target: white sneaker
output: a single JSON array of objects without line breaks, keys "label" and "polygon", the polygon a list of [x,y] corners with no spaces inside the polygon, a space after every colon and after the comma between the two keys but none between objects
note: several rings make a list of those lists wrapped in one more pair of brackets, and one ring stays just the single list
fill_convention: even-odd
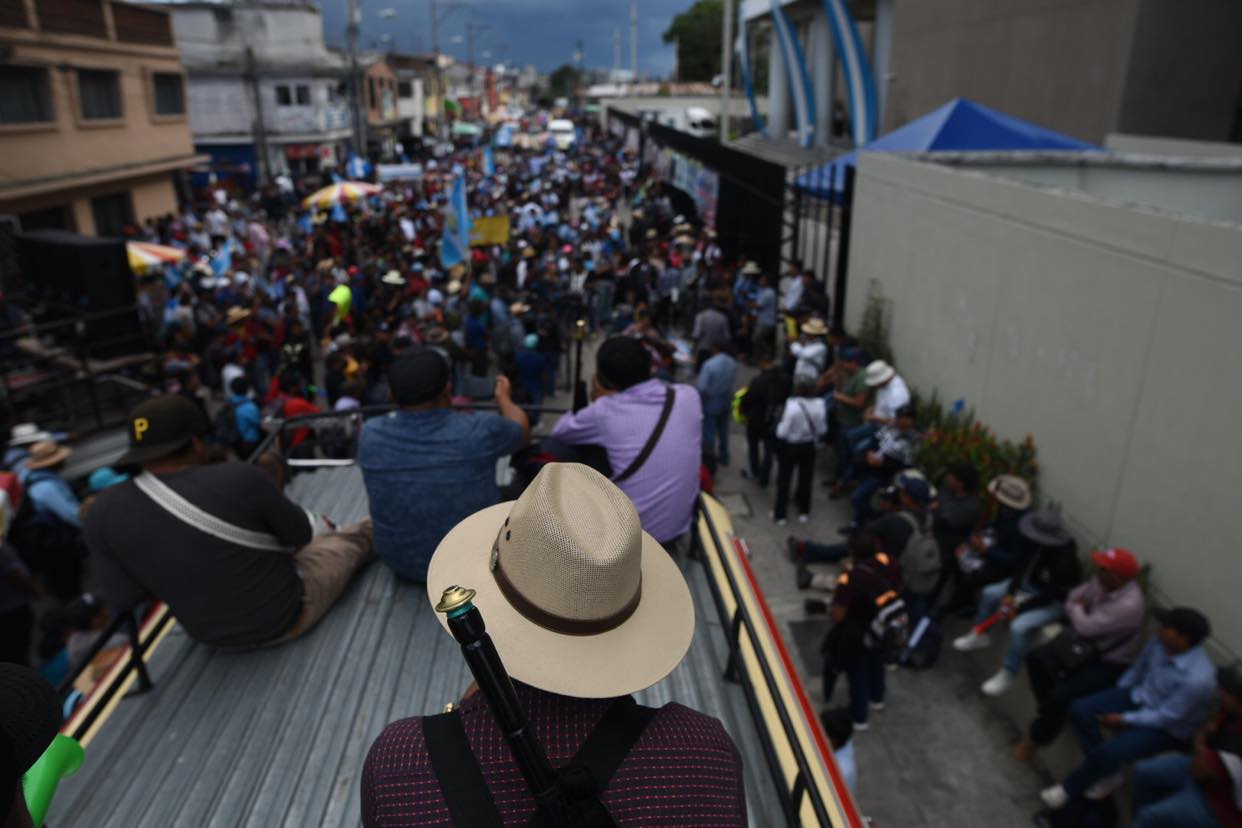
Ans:
[{"label": "white sneaker", "polygon": [[800,514],[797,519],[800,524],[805,524],[809,522],[809,514]]},{"label": "white sneaker", "polygon": [[866,731],[870,729],[870,724],[867,722],[853,722],[853,732],[857,733]]},{"label": "white sneaker", "polygon": [[954,649],[961,652],[968,652],[987,648],[991,643],[989,634],[977,634],[972,631],[953,640],[953,645]]},{"label": "white sneaker", "polygon": [[885,702],[871,702],[870,705],[871,710],[877,712],[883,712],[886,708]]},{"label": "white sneaker", "polygon": [[996,697],[1001,696],[1009,690],[1013,683],[1014,679],[1014,675],[1003,668],[982,684],[981,688],[982,692],[987,696]]},{"label": "white sneaker", "polygon": [[1100,780],[1090,787],[1085,793],[1086,798],[1093,800],[1102,800],[1107,798],[1119,787],[1125,782],[1125,776],[1123,771],[1119,771]]},{"label": "white sneaker", "polygon": [[1068,802],[1069,797],[1064,788],[1059,783],[1041,791],[1040,796],[1045,805],[1054,810],[1058,810],[1064,807]]},{"label": "white sneaker", "polygon": [[785,518],[777,519],[775,517],[774,511],[769,511],[768,517],[774,521],[775,525],[780,526],[784,526],[787,524],[787,520]]}]

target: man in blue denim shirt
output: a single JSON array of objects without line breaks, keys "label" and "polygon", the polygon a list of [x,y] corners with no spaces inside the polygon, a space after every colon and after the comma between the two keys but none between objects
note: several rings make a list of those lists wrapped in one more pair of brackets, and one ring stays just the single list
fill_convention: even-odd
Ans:
[{"label": "man in blue denim shirt", "polygon": [[[1104,799],[1124,781],[1123,765],[1187,745],[1210,713],[1216,689],[1216,670],[1201,643],[1210,635],[1210,625],[1204,616],[1193,609],[1181,607],[1154,612],[1158,625],[1154,638],[1119,680],[1117,686],[1077,700],[1069,709],[1073,730],[1086,755],[1085,761],[1060,784],[1044,790],[1040,795],[1050,808],[1060,809],[1072,798],[1085,793],[1088,799]],[[1117,730],[1117,736],[1106,741],[1100,727]]]},{"label": "man in blue denim shirt", "polygon": [[399,410],[366,423],[359,441],[358,459],[368,494],[378,556],[400,577],[422,582],[426,577],[428,563],[438,543],[461,519],[499,501],[500,493],[495,481],[496,460],[522,447],[530,437],[527,414],[511,400],[509,380],[503,376],[497,378],[495,398],[500,414],[455,412],[451,407],[451,376],[448,363],[437,351],[426,349],[395,361],[388,372],[391,394]]}]

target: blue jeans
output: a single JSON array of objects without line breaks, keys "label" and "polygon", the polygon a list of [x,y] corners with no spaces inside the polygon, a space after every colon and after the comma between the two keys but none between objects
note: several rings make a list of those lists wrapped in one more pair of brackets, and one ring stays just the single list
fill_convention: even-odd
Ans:
[{"label": "blue jeans", "polygon": [[853,520],[857,525],[862,526],[872,517],[873,511],[871,504],[872,497],[884,486],[885,482],[884,478],[876,474],[865,474],[850,495],[850,501],[854,510]]},{"label": "blue jeans", "polygon": [[1075,701],[1070,708],[1071,727],[1085,754],[1085,762],[1066,777],[1063,787],[1071,797],[1080,795],[1097,782],[1121,769],[1124,765],[1179,747],[1180,742],[1165,731],[1141,727],[1122,727],[1112,739],[1105,740],[1096,716],[1108,713],[1121,713],[1136,709],[1129,688],[1113,687]]},{"label": "blue jeans", "polygon": [[868,446],[878,431],[878,425],[867,423],[847,430],[845,439],[848,447],[848,455],[843,468],[838,474],[838,480],[851,481],[857,478],[855,459],[865,452]]},{"label": "blue jeans", "polygon": [[[1052,604],[1020,612],[1009,624],[1009,641],[1003,664],[1005,670],[1015,675],[1020,672],[1028,647],[1029,639],[1043,626],[1062,617],[1063,611],[1059,604]],[[984,587],[974,624],[978,624],[993,614],[999,607],[1013,579],[1006,579]],[[1029,595],[1032,591],[1024,587],[1018,591]]]},{"label": "blue jeans", "polygon": [[703,431],[702,442],[704,450],[715,451],[720,464],[728,466],[729,462],[729,434],[730,410],[726,408],[716,413],[703,412]]},{"label": "blue jeans", "polygon": [[[850,702],[849,706],[853,720],[856,724],[867,722],[870,702],[883,703],[886,691],[886,673],[881,655],[868,647],[863,647],[861,652],[852,665],[844,670],[849,688]],[[826,662],[824,666],[824,694],[825,704],[829,704],[840,672],[830,663]]]},{"label": "blue jeans", "polygon": [[1134,771],[1134,792],[1132,828],[1215,828],[1218,822],[1200,787],[1192,778],[1189,771],[1191,756],[1172,754],[1146,760],[1136,764]]}]

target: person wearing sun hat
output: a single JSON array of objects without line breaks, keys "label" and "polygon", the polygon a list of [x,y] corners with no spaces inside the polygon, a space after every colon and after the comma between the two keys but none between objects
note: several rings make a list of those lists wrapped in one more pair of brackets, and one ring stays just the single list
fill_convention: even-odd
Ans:
[{"label": "person wearing sun hat", "polygon": [[1138,581],[1141,569],[1138,559],[1127,549],[1114,547],[1092,551],[1090,557],[1096,568],[1096,573],[1071,590],[1064,603],[1065,616],[1070,628],[1069,635],[1091,649],[1091,657],[1071,670],[1062,665],[1063,642],[1048,644],[1031,651],[1026,658],[1029,681],[1038,706],[1037,715],[1029,726],[1028,737],[1014,747],[1015,758],[1026,761],[1036,748],[1050,745],[1058,734],[1069,706],[1074,700],[1112,686],[1141,650],[1146,606],[1144,595]]},{"label": "person wearing sun hat", "polygon": [[[693,638],[695,610],[689,589],[675,562],[643,528],[628,496],[596,471],[577,463],[546,465],[518,499],[476,512],[453,528],[435,550],[427,576],[427,595],[434,606],[448,587],[458,585],[475,591],[474,600],[534,729],[554,768],[568,764],[616,701],[660,682],[683,660]],[[599,796],[618,824],[683,825],[745,825],[747,820],[741,758],[719,721],[673,702],[656,710]],[[362,770],[362,824],[420,823],[442,818],[450,806],[428,752],[423,716],[390,723],[371,746]],[[504,824],[527,824],[536,808],[482,693],[466,697],[456,711],[473,756]]]},{"label": "person wearing sun hat", "polygon": [[[1028,544],[1025,560],[1013,577],[992,584],[984,589],[974,621],[976,627],[994,616],[1009,626],[1008,646],[1000,669],[980,687],[987,696],[999,696],[1007,692],[1023,665],[1028,645],[1039,629],[1063,616],[1062,606],[1072,588],[1082,580],[1076,544],[1064,525],[1059,512],[1044,508],[1027,514],[1019,522],[1019,531]],[[973,630],[953,641],[954,648],[963,652],[986,648],[990,642],[988,633],[978,633]]]}]

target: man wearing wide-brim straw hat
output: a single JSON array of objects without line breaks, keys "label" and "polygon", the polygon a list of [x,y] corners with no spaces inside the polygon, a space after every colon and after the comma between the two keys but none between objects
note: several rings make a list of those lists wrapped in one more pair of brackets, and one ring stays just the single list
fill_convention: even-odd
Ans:
[{"label": "man wearing wide-brim straw hat", "polygon": [[80,503],[72,488],[59,472],[74,450],[50,440],[42,440],[29,445],[29,456],[18,464],[18,477],[35,514],[41,518],[41,529],[35,542],[38,548],[27,550],[32,555],[32,568],[42,573],[49,592],[61,600],[70,600],[81,592],[84,556],[80,541],[81,521],[79,514]]},{"label": "man wearing wide-brim straw hat", "polygon": [[[628,497],[598,472],[576,463],[546,465],[517,501],[489,507],[463,520],[442,540],[432,559],[427,579],[428,599],[435,605],[447,587],[458,585],[475,591],[474,600],[534,729],[554,767],[568,766],[607,712],[617,717],[627,697],[664,679],[685,656],[694,634],[694,609],[690,592],[676,564],[643,528]],[[745,825],[746,817],[741,759],[718,720],[673,703],[654,710],[599,797],[618,824],[685,825]],[[423,717],[390,723],[371,747],[362,773],[362,822],[371,827],[395,818],[418,824],[453,811],[429,757]],[[477,693],[465,699],[456,711],[473,758],[504,824],[527,824],[536,808],[484,698]]]},{"label": "man wearing wide-brim straw hat", "polygon": [[999,474],[986,485],[986,493],[995,503],[992,520],[986,528],[973,534],[955,550],[954,591],[945,611],[964,610],[975,606],[980,590],[987,585],[1009,578],[1020,563],[1027,547],[1020,530],[1020,523],[1033,504],[1032,490],[1026,480],[1014,474]]}]

